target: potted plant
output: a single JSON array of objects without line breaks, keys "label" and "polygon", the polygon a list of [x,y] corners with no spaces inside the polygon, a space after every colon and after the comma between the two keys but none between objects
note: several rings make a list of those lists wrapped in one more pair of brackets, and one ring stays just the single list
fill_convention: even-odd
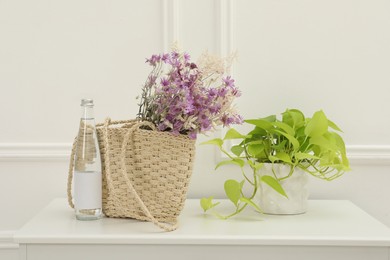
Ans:
[{"label": "potted plant", "polygon": [[[337,132],[341,132],[340,128],[326,117],[325,113],[321,110],[314,113],[312,117],[308,119],[299,109],[287,109],[279,120],[274,114],[265,118],[245,120],[245,123],[255,127],[250,132],[244,135],[232,128],[228,131],[223,139],[217,138],[203,143],[216,145],[222,153],[229,158],[217,164],[216,169],[223,165],[232,164],[240,166],[244,179],[240,182],[233,180],[227,180],[224,186],[227,197],[232,201],[236,209],[231,215],[223,216],[215,212],[218,217],[227,218],[236,215],[249,205],[261,212],[273,214],[296,214],[306,212],[307,193],[304,186],[306,181],[307,173],[324,180],[330,181],[340,176],[346,171],[350,170],[349,164],[343,139]],[[212,202],[213,197],[201,199],[201,205],[205,212],[219,204]],[[249,184],[253,190],[249,196],[244,195],[243,188],[245,183]],[[229,152],[224,144],[232,139],[239,142],[231,147]],[[249,167],[251,175],[246,173]],[[302,182],[302,186],[297,185]]]}]

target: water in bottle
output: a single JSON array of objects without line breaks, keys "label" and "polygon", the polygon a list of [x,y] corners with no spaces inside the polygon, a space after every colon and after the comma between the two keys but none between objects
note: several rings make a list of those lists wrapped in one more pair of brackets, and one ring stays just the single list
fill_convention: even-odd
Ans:
[{"label": "water in bottle", "polygon": [[81,102],[81,117],[75,156],[74,179],[74,201],[76,216],[77,220],[95,220],[101,218],[102,214],[102,184],[101,163],[94,116],[93,109],[94,105],[92,99],[83,99]]}]

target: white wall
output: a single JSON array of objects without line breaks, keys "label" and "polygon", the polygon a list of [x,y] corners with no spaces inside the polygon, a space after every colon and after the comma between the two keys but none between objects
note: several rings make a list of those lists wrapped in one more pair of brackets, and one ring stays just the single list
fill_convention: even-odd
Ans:
[{"label": "white wall", "polygon": [[[219,0],[207,0],[87,1],[13,0],[0,3],[0,231],[16,230],[54,197],[65,197],[68,159],[71,143],[78,127],[80,98],[90,97],[95,100],[95,112],[98,123],[108,115],[115,119],[133,118],[137,111],[136,98],[149,71],[144,58],[168,49],[171,42],[177,40],[195,59],[204,49],[223,55],[237,49],[240,56],[232,71],[243,94],[237,106],[245,117],[259,117],[281,112],[286,108],[300,108],[309,114],[318,109],[323,109],[344,131],[352,163],[353,171],[330,184],[313,179],[311,186],[311,198],[351,200],[383,222],[390,226],[390,190],[387,186],[390,181],[390,109],[388,100],[390,81],[390,2],[385,0],[339,0],[321,1],[253,0],[249,1]],[[196,162],[188,197],[197,197],[214,195],[223,196],[223,182],[228,176],[238,178],[239,174],[235,168],[227,168],[214,173],[216,152],[210,146],[198,146]],[[208,138],[200,136],[198,143]]]}]

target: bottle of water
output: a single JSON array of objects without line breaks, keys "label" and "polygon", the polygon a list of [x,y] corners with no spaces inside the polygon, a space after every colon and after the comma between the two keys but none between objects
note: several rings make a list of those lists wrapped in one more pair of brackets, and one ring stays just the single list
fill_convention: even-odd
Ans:
[{"label": "bottle of water", "polygon": [[74,201],[76,217],[79,220],[95,220],[101,218],[102,214],[102,180],[100,155],[95,123],[93,109],[94,105],[92,99],[83,99],[81,102],[82,112],[75,156],[74,179]]}]

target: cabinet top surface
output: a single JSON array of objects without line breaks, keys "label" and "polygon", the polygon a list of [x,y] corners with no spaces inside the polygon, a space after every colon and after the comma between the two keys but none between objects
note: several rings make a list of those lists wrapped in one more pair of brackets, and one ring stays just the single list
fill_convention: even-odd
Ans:
[{"label": "cabinet top surface", "polygon": [[[179,219],[180,227],[172,232],[163,232],[151,223],[138,221],[130,219],[120,219],[104,218],[94,221],[79,221],[75,219],[74,211],[67,205],[66,199],[55,199],[15,234],[15,241],[24,244],[138,244],[166,244],[245,245],[319,245],[328,246],[332,245],[343,246],[390,246],[390,229],[372,217],[349,201],[327,200],[320,200],[310,201],[307,213],[299,215],[263,215],[248,209],[240,215],[227,220],[221,220],[209,214],[204,214],[199,204],[199,200],[189,199]],[[228,201],[222,200],[220,208],[224,210],[223,205],[230,205]]]}]

